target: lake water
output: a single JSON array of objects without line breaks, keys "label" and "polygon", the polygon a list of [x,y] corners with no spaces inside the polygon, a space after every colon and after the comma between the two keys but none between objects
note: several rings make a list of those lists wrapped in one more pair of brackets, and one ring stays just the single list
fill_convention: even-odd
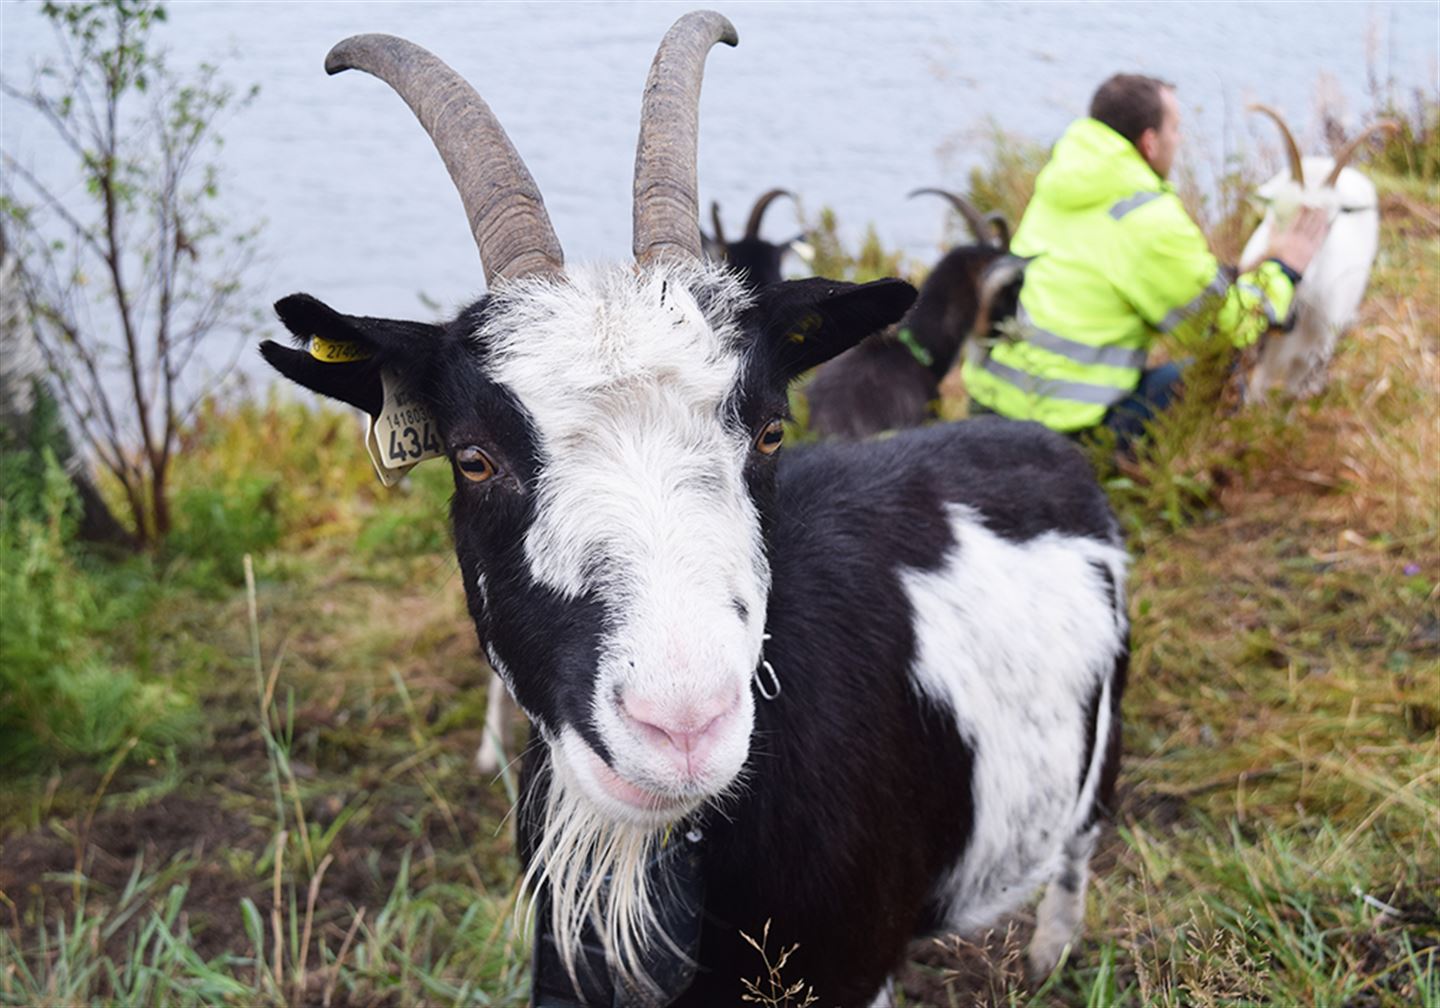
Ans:
[{"label": "lake water", "polygon": [[[1048,144],[1085,108],[1095,84],[1115,70],[1146,72],[1175,81],[1187,121],[1184,151],[1203,181],[1234,151],[1276,155],[1273,127],[1242,112],[1247,101],[1264,100],[1282,109],[1309,147],[1321,146],[1317,99],[1329,95],[1352,129],[1372,107],[1373,79],[1405,96],[1437,93],[1440,5],[1434,2],[1089,4],[829,3],[715,3],[738,27],[740,46],[710,51],[701,105],[700,178],[702,205],[719,199],[733,232],[759,192],[777,185],[799,192],[808,211],[831,205],[852,238],[873,220],[883,241],[923,260],[935,257],[943,234],[943,204],[934,199],[905,200],[912,187],[938,185],[964,190],[968,169],[984,156],[989,123]],[[258,101],[224,127],[225,206],[238,222],[264,219],[265,266],[254,278],[263,302],[306,289],[347,312],[433,318],[421,294],[449,309],[484,290],[478,258],[448,176],[406,106],[383,84],[357,72],[326,78],[321,63],[331,44],[356,32],[391,32],[425,45],[467,77],[495,110],[540,185],[569,261],[629,256],[630,188],[641,87],[656,44],[670,23],[693,3],[204,3],[174,2],[160,36],[180,61],[214,61],[234,84],[261,83]],[[36,4],[0,3],[0,47],[6,80],[24,84],[34,59],[53,50],[53,37]],[[0,130],[4,146],[47,178],[63,177],[57,146],[7,98]],[[788,236],[797,230],[794,209],[780,201],[765,220],[768,237]]]}]

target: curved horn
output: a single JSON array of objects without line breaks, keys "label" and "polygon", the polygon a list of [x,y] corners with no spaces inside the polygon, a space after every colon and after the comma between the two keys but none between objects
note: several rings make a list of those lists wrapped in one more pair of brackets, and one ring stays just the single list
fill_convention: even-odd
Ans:
[{"label": "curved horn", "polygon": [[735,46],[739,39],[730,21],[713,11],[695,11],[680,17],[665,35],[653,60],[645,88],[635,166],[633,216],[633,249],[637,262],[644,265],[667,253],[697,259],[702,252],[699,234],[696,159],[698,135],[698,106],[705,56],[716,41]]},{"label": "curved horn", "polygon": [[1279,128],[1286,146],[1287,155],[1293,180],[1303,188],[1304,184],[1303,168],[1298,147],[1288,127],[1278,112],[1270,106],[1262,103],[1253,103],[1247,106],[1247,110],[1264,114],[1273,120]]},{"label": "curved horn", "polygon": [[931,194],[939,196],[949,201],[952,206],[965,220],[977,242],[988,245],[990,228],[986,220],[971,203],[957,194],[936,188],[918,188],[907,194],[907,199],[924,194]]},{"label": "curved horn", "polygon": [[1376,132],[1384,132],[1392,135],[1400,130],[1400,125],[1392,120],[1381,120],[1371,125],[1349,141],[1343,149],[1336,156],[1334,165],[1324,183],[1325,187],[1333,187],[1341,173],[1363,142]]},{"label": "curved horn", "polygon": [[721,245],[727,244],[726,239],[724,238],[719,206],[717,201],[712,200],[711,207],[711,214],[713,233],[715,241]]},{"label": "curved horn", "polygon": [[971,334],[981,338],[991,330],[994,321],[991,316],[996,298],[1008,287],[1022,280],[1030,259],[1006,253],[988,264],[982,273],[979,284],[977,311]]},{"label": "curved horn", "polygon": [[744,238],[749,239],[757,238],[762,219],[771,202],[782,196],[794,199],[794,194],[785,189],[775,188],[760,196],[751,211],[746,227]]},{"label": "curved horn", "polygon": [[459,193],[481,257],[487,283],[533,274],[560,274],[563,270],[563,255],[536,184],[487,104],[461,76],[425,49],[400,38],[380,33],[349,37],[331,48],[324,67],[332,75],[348,69],[359,69],[388,83],[412,109],[440,154]]}]

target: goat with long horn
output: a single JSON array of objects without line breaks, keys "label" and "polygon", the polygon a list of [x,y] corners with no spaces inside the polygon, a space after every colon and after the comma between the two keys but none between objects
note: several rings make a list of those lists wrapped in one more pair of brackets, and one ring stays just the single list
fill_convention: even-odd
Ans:
[{"label": "goat with long horn", "polygon": [[915,189],[908,194],[907,199],[922,195],[937,195],[949,202],[966,223],[976,243],[994,245],[1002,251],[1008,250],[1011,231],[1008,221],[1003,213],[996,211],[983,216],[978,209],[965,198],[954,192],[937,188],[924,187]]},{"label": "goat with long horn", "polygon": [[962,345],[973,352],[988,345],[999,323],[1014,314],[1026,260],[1008,255],[1009,227],[1003,213],[982,214],[966,197],[938,188],[919,188],[908,196],[935,195],[944,198],[966,223],[975,241],[949,249],[932,267],[920,289],[916,303],[900,324],[874,336],[821,368],[805,388],[811,429],[826,439],[860,440],[883,432],[917,426],[935,418],[943,381],[958,360]]},{"label": "goat with long horn", "polygon": [[[417,111],[461,190],[491,289],[445,323],[348,316],[300,293],[275,306],[296,345],[263,344],[263,356],[287,378],[380,416],[401,456],[420,462],[432,442],[453,473],[452,534],[469,613],[490,664],[534,728],[522,758],[515,824],[535,916],[533,1004],[542,1005],[738,1005],[756,957],[745,936],[767,934],[823,1005],[881,1004],[912,939],[941,929],[981,929],[1048,884],[1029,958],[1037,973],[1053,969],[1082,923],[1089,856],[1115,786],[1128,641],[1121,531],[1081,452],[1038,426],[980,421],[905,433],[880,445],[784,446],[790,382],[903,315],[917,293],[900,279],[857,284],[814,278],[748,289],[728,267],[701,260],[694,178],[701,67],[711,44],[736,38],[719,14],[685,15],[662,41],[646,86],[635,178],[634,261],[564,266],[533,183],[481,100],[427,52],[396,39],[365,37],[340,47],[329,62],[383,75]],[[1018,614],[1013,599],[1043,599]]]},{"label": "goat with long horn", "polygon": [[709,258],[729,264],[751,288],[757,289],[782,280],[782,264],[786,253],[803,250],[803,234],[782,242],[770,242],[760,237],[760,227],[766,211],[775,200],[782,197],[795,198],[793,192],[780,188],[773,188],[760,196],[752,207],[742,237],[732,241],[725,239],[719,204],[713,200],[710,207],[713,236],[702,236]]},{"label": "goat with long horn", "polygon": [[1375,122],[1356,135],[1335,157],[1304,156],[1279,111],[1258,102],[1248,108],[1273,120],[1280,132],[1287,156],[1287,168],[1259,187],[1256,195],[1264,206],[1264,217],[1242,251],[1240,270],[1248,269],[1264,257],[1273,236],[1286,227],[1303,206],[1322,208],[1332,221],[1328,235],[1305,271],[1304,282],[1297,287],[1290,330],[1266,338],[1246,383],[1246,398],[1257,399],[1276,386],[1298,399],[1313,396],[1325,387],[1329,364],[1340,337],[1353,322],[1362,299],[1378,247],[1379,202],[1373,183],[1348,163],[1369,138],[1398,128],[1389,120]]}]

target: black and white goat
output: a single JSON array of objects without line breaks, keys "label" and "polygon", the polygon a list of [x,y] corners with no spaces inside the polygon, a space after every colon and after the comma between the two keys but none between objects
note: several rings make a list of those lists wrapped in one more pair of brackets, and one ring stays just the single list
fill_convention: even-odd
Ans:
[{"label": "black and white goat", "polygon": [[1326,209],[1332,223],[1328,235],[1306,269],[1303,282],[1296,289],[1293,327],[1265,339],[1246,385],[1246,399],[1261,399],[1269,388],[1280,387],[1296,398],[1309,398],[1324,389],[1331,358],[1341,335],[1351,326],[1365,291],[1378,246],[1379,205],[1374,183],[1347,164],[1361,145],[1374,134],[1398,128],[1389,120],[1375,123],[1352,139],[1334,158],[1317,156],[1301,157],[1299,148],[1280,114],[1268,106],[1257,104],[1249,107],[1273,119],[1282,134],[1289,167],[1258,188],[1257,195],[1265,207],[1263,218],[1242,252],[1240,271],[1252,269],[1265,256],[1273,236],[1288,224],[1303,205]]},{"label": "black and white goat", "polygon": [[918,426],[934,418],[933,405],[940,396],[940,384],[954,364],[963,345],[980,346],[990,335],[995,323],[1014,314],[1025,261],[1008,254],[1009,228],[1003,214],[984,216],[959,195],[936,189],[917,189],[909,195],[937,194],[947,199],[968,224],[976,243],[952,248],[931,269],[910,312],[897,326],[875,334],[819,369],[805,388],[811,430],[828,439],[859,440],[882,432]]},{"label": "black and white goat", "polygon": [[[430,53],[392,36],[355,36],[331,50],[327,70],[361,69],[385,79],[415,110],[454,177],[479,247],[490,292],[452,321],[436,325],[343,315],[302,293],[279,301],[278,316],[309,352],[266,342],[265,359],[299,384],[374,412],[388,382],[403,382],[431,414],[454,472],[453,533],[470,612],[484,648],[539,734],[523,762],[518,834],[539,903],[536,1002],[734,1004],[761,964],[741,934],[799,947],[785,970],[830,1006],[877,1001],[914,935],[983,926],[1049,882],[1030,956],[1037,971],[1053,967],[1082,919],[1088,858],[1116,773],[1128,632],[1124,598],[1126,558],[1112,513],[1077,449],[1036,425],[978,421],[911,432],[885,442],[787,452],[781,445],[788,382],[904,312],[915,291],[896,279],[856,285],[811,278],[748,292],[731,271],[701,260],[695,173],[698,96],[706,51],[737,37],[718,13],[685,15],[662,40],[645,89],[634,189],[634,263],[568,268],[533,181],[481,97]],[[342,364],[317,359],[314,341],[349,345]]]},{"label": "black and white goat", "polygon": [[743,235],[732,242],[725,238],[718,202],[711,201],[712,236],[702,235],[702,244],[708,257],[727,264],[754,289],[782,281],[782,264],[786,253],[803,249],[803,234],[784,242],[774,243],[760,237],[759,231],[765,212],[774,200],[781,197],[794,198],[794,194],[784,189],[774,188],[761,195],[752,208]]}]

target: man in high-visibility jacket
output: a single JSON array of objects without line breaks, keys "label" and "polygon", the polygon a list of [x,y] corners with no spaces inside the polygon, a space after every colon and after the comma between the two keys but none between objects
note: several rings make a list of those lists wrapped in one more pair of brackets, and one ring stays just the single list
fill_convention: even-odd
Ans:
[{"label": "man in high-visibility jacket", "polygon": [[1167,181],[1180,141],[1180,110],[1171,84],[1140,75],[1116,75],[1100,86],[1092,101],[1089,117],[1075,121],[1056,144],[1010,247],[1014,254],[1029,257],[1019,302],[1017,339],[999,341],[983,359],[967,361],[961,372],[975,412],[994,412],[1011,418],[1035,420],[1061,432],[1076,432],[1105,424],[1125,443],[1140,433],[1145,422],[1167,406],[1181,385],[1181,368],[1173,363],[1147,371],[1147,354],[1157,334],[1172,333],[1182,343],[1216,329],[1239,348],[1255,342],[1268,328],[1286,326],[1297,284],[1329,228],[1324,211],[1302,211],[1291,226],[1273,240],[1268,256],[1257,268],[1232,280],[1208,249],[1206,240]]}]

